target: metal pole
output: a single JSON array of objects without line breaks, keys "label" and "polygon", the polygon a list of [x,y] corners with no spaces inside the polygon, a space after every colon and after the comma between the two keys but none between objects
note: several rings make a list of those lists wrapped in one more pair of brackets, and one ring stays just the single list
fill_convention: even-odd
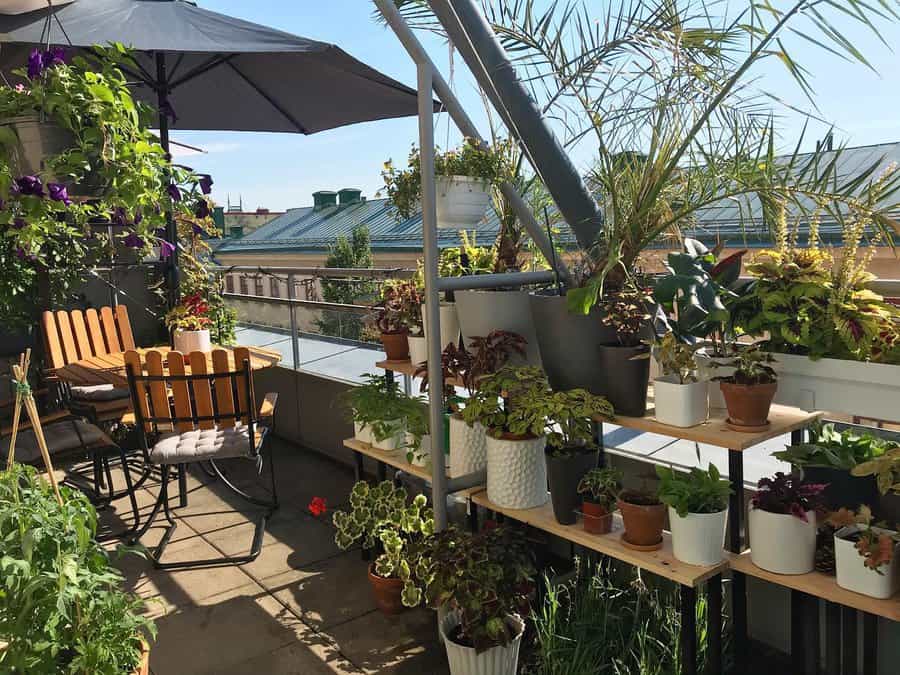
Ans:
[{"label": "metal pole", "polygon": [[[156,80],[160,143],[166,154],[166,162],[171,162],[169,130],[169,123],[166,111],[168,89],[165,56],[164,52],[156,52]],[[167,269],[169,300],[170,306],[174,306],[179,300],[178,251],[178,238],[176,224],[171,209],[166,208],[166,239],[174,245],[174,250],[168,260]]]},{"label": "metal pole", "polygon": [[[372,0],[417,65],[427,64],[431,68],[433,89],[451,117],[464,136],[475,139],[486,144],[474,123],[465,111],[425,50],[397,9],[393,0]],[[548,261],[552,263],[556,260],[549,238],[515,188],[511,183],[505,182],[499,186],[503,194],[509,201],[515,213],[536,245]],[[569,273],[563,262],[559,261],[554,266],[563,281],[569,281]]]},{"label": "metal pole", "polygon": [[[296,314],[296,305],[292,302],[289,306],[290,322],[290,327],[292,343],[293,370],[297,370],[300,364],[299,343],[299,338]],[[287,278],[288,282],[288,300],[295,300],[295,291],[294,284],[295,278],[293,274],[289,274]]]},{"label": "metal pole", "polygon": [[417,67],[418,83],[418,98],[421,174],[421,197],[423,220],[424,271],[426,299],[425,305],[428,334],[429,417],[430,423],[433,507],[436,531],[443,530],[447,524],[446,500],[447,480],[444,455],[443,412],[443,376],[441,367],[440,314],[439,310],[438,269],[439,250],[437,240],[436,213],[436,195],[434,167],[433,106],[432,97],[433,73],[430,63],[419,63]]}]

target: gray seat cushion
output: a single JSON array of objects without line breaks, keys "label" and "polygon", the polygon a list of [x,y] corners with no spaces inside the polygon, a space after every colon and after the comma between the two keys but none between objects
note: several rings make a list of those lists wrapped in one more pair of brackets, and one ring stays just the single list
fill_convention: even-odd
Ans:
[{"label": "gray seat cushion", "polygon": [[71,391],[73,399],[86,402],[104,402],[130,398],[130,394],[128,388],[117,388],[110,384],[86,386],[75,386],[71,387]]},{"label": "gray seat cushion", "polygon": [[[100,429],[95,426],[80,420],[65,420],[43,426],[44,436],[51,455],[81,448],[96,443],[104,438]],[[16,440],[15,458],[17,462],[29,464],[41,462],[41,455],[33,429],[19,431]],[[0,442],[4,455],[8,451],[9,436],[5,436]]]},{"label": "gray seat cushion", "polygon": [[[150,459],[155,464],[184,464],[214,459],[221,459],[237,457],[252,457],[249,439],[249,429],[247,425],[238,423],[234,428],[216,428],[209,430],[196,430],[164,435],[150,451]],[[257,448],[265,430],[256,427],[255,432]]]}]

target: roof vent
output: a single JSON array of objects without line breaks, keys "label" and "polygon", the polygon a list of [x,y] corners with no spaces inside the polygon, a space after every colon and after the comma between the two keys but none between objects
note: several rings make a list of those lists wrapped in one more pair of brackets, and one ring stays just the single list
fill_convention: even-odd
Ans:
[{"label": "roof vent", "polygon": [[362,201],[361,190],[353,188],[345,188],[338,191],[340,205],[343,206],[360,203]]},{"label": "roof vent", "polygon": [[314,209],[318,210],[337,205],[337,193],[333,191],[318,191],[313,193],[314,205]]}]

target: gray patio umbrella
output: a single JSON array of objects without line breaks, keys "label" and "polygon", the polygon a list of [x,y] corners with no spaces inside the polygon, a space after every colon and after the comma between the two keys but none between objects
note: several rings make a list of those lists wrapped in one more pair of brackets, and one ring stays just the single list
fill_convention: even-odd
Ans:
[{"label": "gray patio umbrella", "polygon": [[[9,16],[0,15],[0,69],[5,75],[24,64],[32,47],[50,44],[75,47],[89,52],[92,46],[117,41],[136,50],[137,67],[126,74],[135,81],[135,96],[159,109],[160,140],[168,151],[170,125],[180,129],[287,132],[308,134],[355,123],[417,114],[416,92],[355,59],[337,47],[203,9],[186,0],[76,0],[70,4]],[[174,224],[170,224],[168,238],[174,237]],[[172,287],[178,286],[173,272]]]}]

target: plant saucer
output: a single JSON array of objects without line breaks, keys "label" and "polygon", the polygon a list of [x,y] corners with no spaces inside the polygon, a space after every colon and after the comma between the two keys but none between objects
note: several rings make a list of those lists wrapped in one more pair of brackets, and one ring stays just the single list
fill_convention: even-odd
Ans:
[{"label": "plant saucer", "polygon": [[630,543],[627,539],[624,532],[623,532],[620,538],[621,543],[627,548],[635,551],[646,552],[655,551],[661,549],[663,545],[663,540],[662,536],[657,543],[648,545],[638,545]]},{"label": "plant saucer", "polygon": [[771,422],[767,421],[765,424],[759,425],[744,425],[733,423],[730,419],[726,419],[725,424],[731,430],[743,433],[756,433],[768,430],[771,426]]}]

